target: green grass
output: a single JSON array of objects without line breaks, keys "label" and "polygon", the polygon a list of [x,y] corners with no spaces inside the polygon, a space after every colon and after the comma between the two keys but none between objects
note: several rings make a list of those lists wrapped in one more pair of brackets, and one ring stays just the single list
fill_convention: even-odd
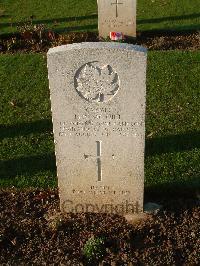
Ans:
[{"label": "green grass", "polygon": [[1,123],[0,136],[1,141],[0,148],[0,157],[3,161],[0,166],[1,177],[0,184],[4,186],[14,185],[18,187],[31,186],[56,186],[55,171],[54,151],[51,120],[46,64],[45,58],[41,55],[29,55],[10,55],[0,56],[0,89],[1,93],[0,104],[0,125]]},{"label": "green grass", "polygon": [[[145,177],[147,190],[164,188],[168,192],[172,187],[186,190],[190,188],[196,190],[200,188],[200,116],[200,92],[199,88],[200,80],[200,52],[180,52],[174,51],[162,52],[148,52],[147,94],[146,141]],[[18,54],[14,55],[0,55],[0,160],[0,186],[31,187],[53,187],[57,185],[54,152],[47,74],[46,58],[40,54]]]},{"label": "green grass", "polygon": [[200,78],[199,74],[200,68],[200,52],[184,52],[171,51],[167,52],[150,52],[148,66],[147,91],[147,106],[146,135],[151,137],[147,137],[146,146],[146,159],[145,163],[146,175],[146,185],[150,187],[159,187],[170,193],[170,190],[186,187],[191,188],[196,191],[200,189],[200,114],[199,110],[200,104]]},{"label": "green grass", "polygon": [[[97,31],[97,9],[96,0],[59,0],[55,1],[51,0],[47,0],[43,1],[39,0],[2,0],[0,3],[0,34],[16,32],[18,24],[29,21],[32,16],[34,24],[45,24],[47,28],[53,29],[57,31]],[[152,30],[177,30],[200,29],[200,1],[194,0],[139,0],[137,8],[137,31]]]}]

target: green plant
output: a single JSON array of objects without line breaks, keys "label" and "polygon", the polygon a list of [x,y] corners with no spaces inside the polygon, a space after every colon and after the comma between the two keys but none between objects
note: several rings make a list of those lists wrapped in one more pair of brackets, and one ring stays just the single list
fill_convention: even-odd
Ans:
[{"label": "green plant", "polygon": [[105,252],[104,239],[100,237],[96,238],[92,237],[88,239],[83,248],[83,253],[88,262],[92,262],[92,261],[101,259],[104,256]]}]

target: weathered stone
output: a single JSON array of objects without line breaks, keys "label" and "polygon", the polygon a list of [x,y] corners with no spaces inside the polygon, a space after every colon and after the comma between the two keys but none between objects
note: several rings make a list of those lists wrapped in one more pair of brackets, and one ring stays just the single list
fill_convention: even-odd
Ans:
[{"label": "weathered stone", "polygon": [[146,60],[146,49],[134,45],[111,43],[83,43],[63,46],[50,49],[48,53],[48,66],[53,122],[59,188],[61,208],[62,212],[103,212],[125,214],[130,214],[142,212],[143,208],[144,162],[145,122]]},{"label": "weathered stone", "polygon": [[149,202],[145,204],[144,207],[144,212],[151,214],[156,214],[161,210],[163,206],[155,203]]},{"label": "weathered stone", "polygon": [[151,215],[144,212],[143,213],[135,214],[125,214],[124,217],[128,223],[132,224],[133,225],[134,225],[145,222],[148,220],[148,221],[152,219],[152,216]]},{"label": "weathered stone", "polygon": [[132,37],[136,37],[136,0],[99,0],[98,3],[98,20],[99,36],[105,38],[109,36],[111,31],[112,32],[122,32],[125,36]]}]

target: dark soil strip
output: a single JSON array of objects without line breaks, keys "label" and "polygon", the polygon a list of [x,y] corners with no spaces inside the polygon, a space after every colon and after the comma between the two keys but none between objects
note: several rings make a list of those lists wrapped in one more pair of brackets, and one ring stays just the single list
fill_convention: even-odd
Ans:
[{"label": "dark soil strip", "polygon": [[[24,31],[17,35],[0,37],[0,53],[30,52],[47,52],[49,48],[61,45],[74,43],[81,42],[96,42],[100,41],[97,33],[87,32],[72,32],[64,34],[60,34],[49,31],[44,31],[40,28],[36,28],[29,31]],[[137,39],[128,39],[124,40],[124,42],[141,45],[151,50],[200,50],[200,32],[160,32],[156,32],[138,32]]]},{"label": "dark soil strip", "polygon": [[200,48],[200,32],[195,32],[191,33],[181,32],[180,33],[176,32],[165,32],[167,33],[161,32],[145,32],[140,35],[138,35],[138,38],[136,43],[145,47],[149,49],[150,50],[199,50]]},{"label": "dark soil strip", "polygon": [[192,199],[165,202],[163,211],[136,225],[128,224],[125,219],[117,215],[95,214],[81,214],[77,215],[73,214],[64,217],[58,213],[59,200],[57,190],[43,190],[25,191],[7,190],[5,191],[0,191],[0,265],[85,265],[89,264],[88,259],[84,256],[83,252],[85,244],[90,238],[99,239],[103,239],[104,244],[94,252],[95,256],[91,256],[90,265],[98,265],[99,261],[104,265],[200,265],[200,229],[199,225],[200,213],[199,201]]}]

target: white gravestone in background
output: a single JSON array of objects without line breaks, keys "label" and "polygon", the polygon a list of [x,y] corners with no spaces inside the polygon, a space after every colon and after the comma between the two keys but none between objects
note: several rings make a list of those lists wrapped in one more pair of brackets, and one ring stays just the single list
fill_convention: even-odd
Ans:
[{"label": "white gravestone in background", "polygon": [[112,32],[122,32],[125,36],[132,37],[136,37],[136,0],[99,0],[98,3],[98,20],[99,36],[105,38],[109,36],[111,31]]},{"label": "white gravestone in background", "polygon": [[48,53],[48,67],[54,134],[61,209],[64,212],[102,212],[126,214],[142,212],[143,208],[144,164],[145,119],[146,63],[146,50],[139,46],[115,43],[83,43],[63,46],[50,49]]}]

